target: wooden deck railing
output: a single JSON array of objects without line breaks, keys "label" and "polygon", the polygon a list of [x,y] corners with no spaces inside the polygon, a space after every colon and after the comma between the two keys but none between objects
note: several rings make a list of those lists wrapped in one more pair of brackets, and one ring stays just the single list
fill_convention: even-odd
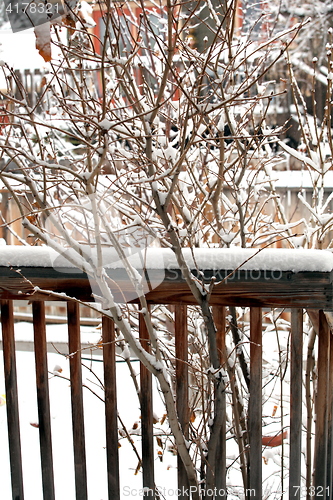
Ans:
[{"label": "wooden deck railing", "polygon": [[[225,305],[250,306],[250,370],[248,475],[249,479],[250,498],[262,499],[262,335],[263,307],[288,307],[291,311],[291,365],[289,455],[290,459],[289,482],[289,499],[304,499],[301,477],[302,447],[302,388],[304,376],[302,362],[303,310],[308,309],[319,339],[317,391],[313,491],[321,493],[320,498],[330,498],[332,483],[332,425],[333,339],[322,309],[333,310],[332,273],[281,273],[280,279],[263,279],[259,276],[238,275],[237,279],[227,281],[216,286],[211,298],[217,329],[217,340],[222,362],[225,342]],[[87,276],[59,273],[50,268],[20,268],[20,274],[6,267],[0,269],[0,285],[1,317],[12,489],[12,500],[24,500],[24,484],[22,470],[19,415],[19,398],[16,372],[13,300],[17,298],[32,301],[40,445],[44,500],[53,500],[55,496],[51,433],[44,301],[55,297],[32,289],[32,283],[44,289],[65,292],[87,301],[91,300],[91,291]],[[187,305],[194,303],[190,293],[178,272],[178,279],[168,279],[167,271],[164,281],[146,297],[151,304],[172,304],[175,310],[175,329],[176,367],[176,401],[181,425],[186,435],[189,420],[188,395],[188,364]],[[68,338],[70,357],[70,371],[73,439],[75,470],[76,500],[88,499],[81,364],[79,305],[69,300],[67,307]],[[104,373],[107,475],[109,500],[120,499],[117,419],[115,333],[112,320],[103,316],[102,326]],[[152,406],[152,379],[145,367],[140,367],[142,436],[142,456],[143,486],[154,489],[153,415]],[[226,418],[223,414],[223,425],[217,458],[218,475],[217,484],[221,490],[226,488]],[[139,336],[144,347],[148,350],[147,332],[142,314],[138,313],[139,319]],[[187,486],[185,473],[179,459],[178,464],[178,487]],[[124,277],[117,276],[119,284]]]}]

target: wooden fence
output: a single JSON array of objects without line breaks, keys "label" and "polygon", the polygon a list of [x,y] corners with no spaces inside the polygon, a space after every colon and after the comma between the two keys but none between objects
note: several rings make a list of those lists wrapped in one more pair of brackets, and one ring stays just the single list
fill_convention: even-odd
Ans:
[{"label": "wooden fence", "polygon": [[[249,498],[262,499],[262,329],[263,307],[288,307],[291,311],[291,362],[289,455],[290,459],[289,482],[289,499],[305,498],[301,480],[302,395],[303,375],[302,357],[303,323],[303,310],[307,308],[319,338],[318,370],[313,489],[320,498],[330,498],[333,477],[332,446],[333,370],[333,341],[323,309],[332,311],[332,273],[304,272],[295,274],[290,272],[280,273],[279,278],[270,279],[266,271],[264,276],[257,272],[255,277],[238,273],[237,279],[223,282],[216,286],[211,297],[217,328],[217,343],[222,354],[225,346],[225,305],[250,306],[250,371],[248,473]],[[20,436],[19,411],[15,353],[13,299],[31,300],[33,322],[42,478],[44,499],[53,500],[55,496],[51,435],[45,316],[45,301],[53,298],[32,289],[32,283],[45,289],[65,292],[87,301],[92,299],[88,278],[81,275],[58,273],[50,268],[20,268],[20,274],[4,266],[0,271],[1,316],[12,490],[12,500],[24,500]],[[176,401],[181,425],[185,428],[188,423],[188,363],[187,305],[193,304],[193,299],[179,272],[177,280],[166,272],[165,280],[146,296],[150,304],[173,305],[175,312],[175,339],[177,363],[176,368]],[[75,354],[70,357],[72,424],[75,470],[76,500],[88,499],[80,343],[80,317],[78,303],[71,301],[67,303],[67,316],[69,352]],[[108,500],[120,499],[118,447],[115,350],[115,330],[112,320],[103,316],[102,326],[105,399],[106,451],[108,490]],[[140,370],[143,486],[149,488],[147,498],[155,488],[153,440],[152,381],[150,374],[142,364]],[[221,490],[226,488],[226,418],[222,419],[224,427],[217,456],[217,484]],[[139,335],[143,346],[149,350],[148,336],[143,316],[139,314]],[[188,485],[180,460],[178,474],[178,488]],[[124,278],[113,276],[120,284]],[[215,498],[227,498],[218,494]],[[203,273],[208,277],[210,270]]]}]

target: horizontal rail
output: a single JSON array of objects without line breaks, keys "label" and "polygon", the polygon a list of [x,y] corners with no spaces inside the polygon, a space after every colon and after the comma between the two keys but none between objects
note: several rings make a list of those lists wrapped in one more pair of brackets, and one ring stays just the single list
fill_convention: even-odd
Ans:
[{"label": "horizontal rail", "polygon": [[[333,311],[333,272],[307,272],[242,270],[235,271],[226,269],[222,269],[215,271],[208,269],[201,269],[205,283],[210,283],[213,277],[216,283],[212,291],[210,298],[211,305],[221,305],[247,307],[274,307],[323,309],[329,311]],[[61,272],[51,267],[21,267],[18,273],[16,268],[0,267],[0,299],[40,300],[44,301],[61,300],[66,298],[55,294],[65,294],[86,302],[94,302],[91,286],[91,282],[85,274],[72,268],[63,268]],[[162,270],[149,270],[149,287],[151,291],[146,294],[147,301],[153,304],[177,304],[181,302],[187,305],[195,305],[196,301],[178,269]],[[123,269],[108,269],[107,272],[111,279],[110,286],[116,301],[124,303],[124,297],[129,297],[128,302],[136,302],[136,295],[126,273]],[[99,293],[94,284],[94,294]],[[193,270],[194,275],[199,273]]]}]

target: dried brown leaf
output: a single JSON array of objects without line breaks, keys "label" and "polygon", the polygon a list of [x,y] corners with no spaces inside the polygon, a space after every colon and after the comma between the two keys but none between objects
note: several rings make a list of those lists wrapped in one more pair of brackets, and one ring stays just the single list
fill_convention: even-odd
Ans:
[{"label": "dried brown leaf", "polygon": [[52,57],[51,54],[51,42],[50,23],[48,22],[34,28],[34,31],[36,39],[36,48],[39,52],[39,53],[43,58],[45,62],[50,62]]}]

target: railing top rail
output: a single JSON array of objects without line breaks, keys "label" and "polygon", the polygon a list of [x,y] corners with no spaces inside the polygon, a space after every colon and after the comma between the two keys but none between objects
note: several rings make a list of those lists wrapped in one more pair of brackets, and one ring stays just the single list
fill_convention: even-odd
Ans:
[{"label": "railing top rail", "polygon": [[[247,249],[196,249],[193,255],[191,249],[184,249],[187,261],[198,281],[207,285],[214,282],[210,299],[211,304],[244,306],[304,308],[333,310],[333,255],[327,251],[288,250],[280,249],[269,250]],[[73,266],[68,265],[63,257],[57,260],[56,255],[43,247],[25,247],[7,246],[1,248],[0,259],[0,299],[43,300],[66,300],[65,294],[87,302],[93,302],[92,290],[98,294],[93,279],[89,279],[88,274]],[[153,304],[195,304],[195,301],[170,250],[160,249],[148,249],[148,253],[143,250],[134,253],[133,264],[144,278],[147,301]],[[126,272],[119,261],[114,260],[105,267],[110,279],[109,284],[118,302],[136,302],[136,296]],[[57,297],[54,293],[65,295]]]}]

